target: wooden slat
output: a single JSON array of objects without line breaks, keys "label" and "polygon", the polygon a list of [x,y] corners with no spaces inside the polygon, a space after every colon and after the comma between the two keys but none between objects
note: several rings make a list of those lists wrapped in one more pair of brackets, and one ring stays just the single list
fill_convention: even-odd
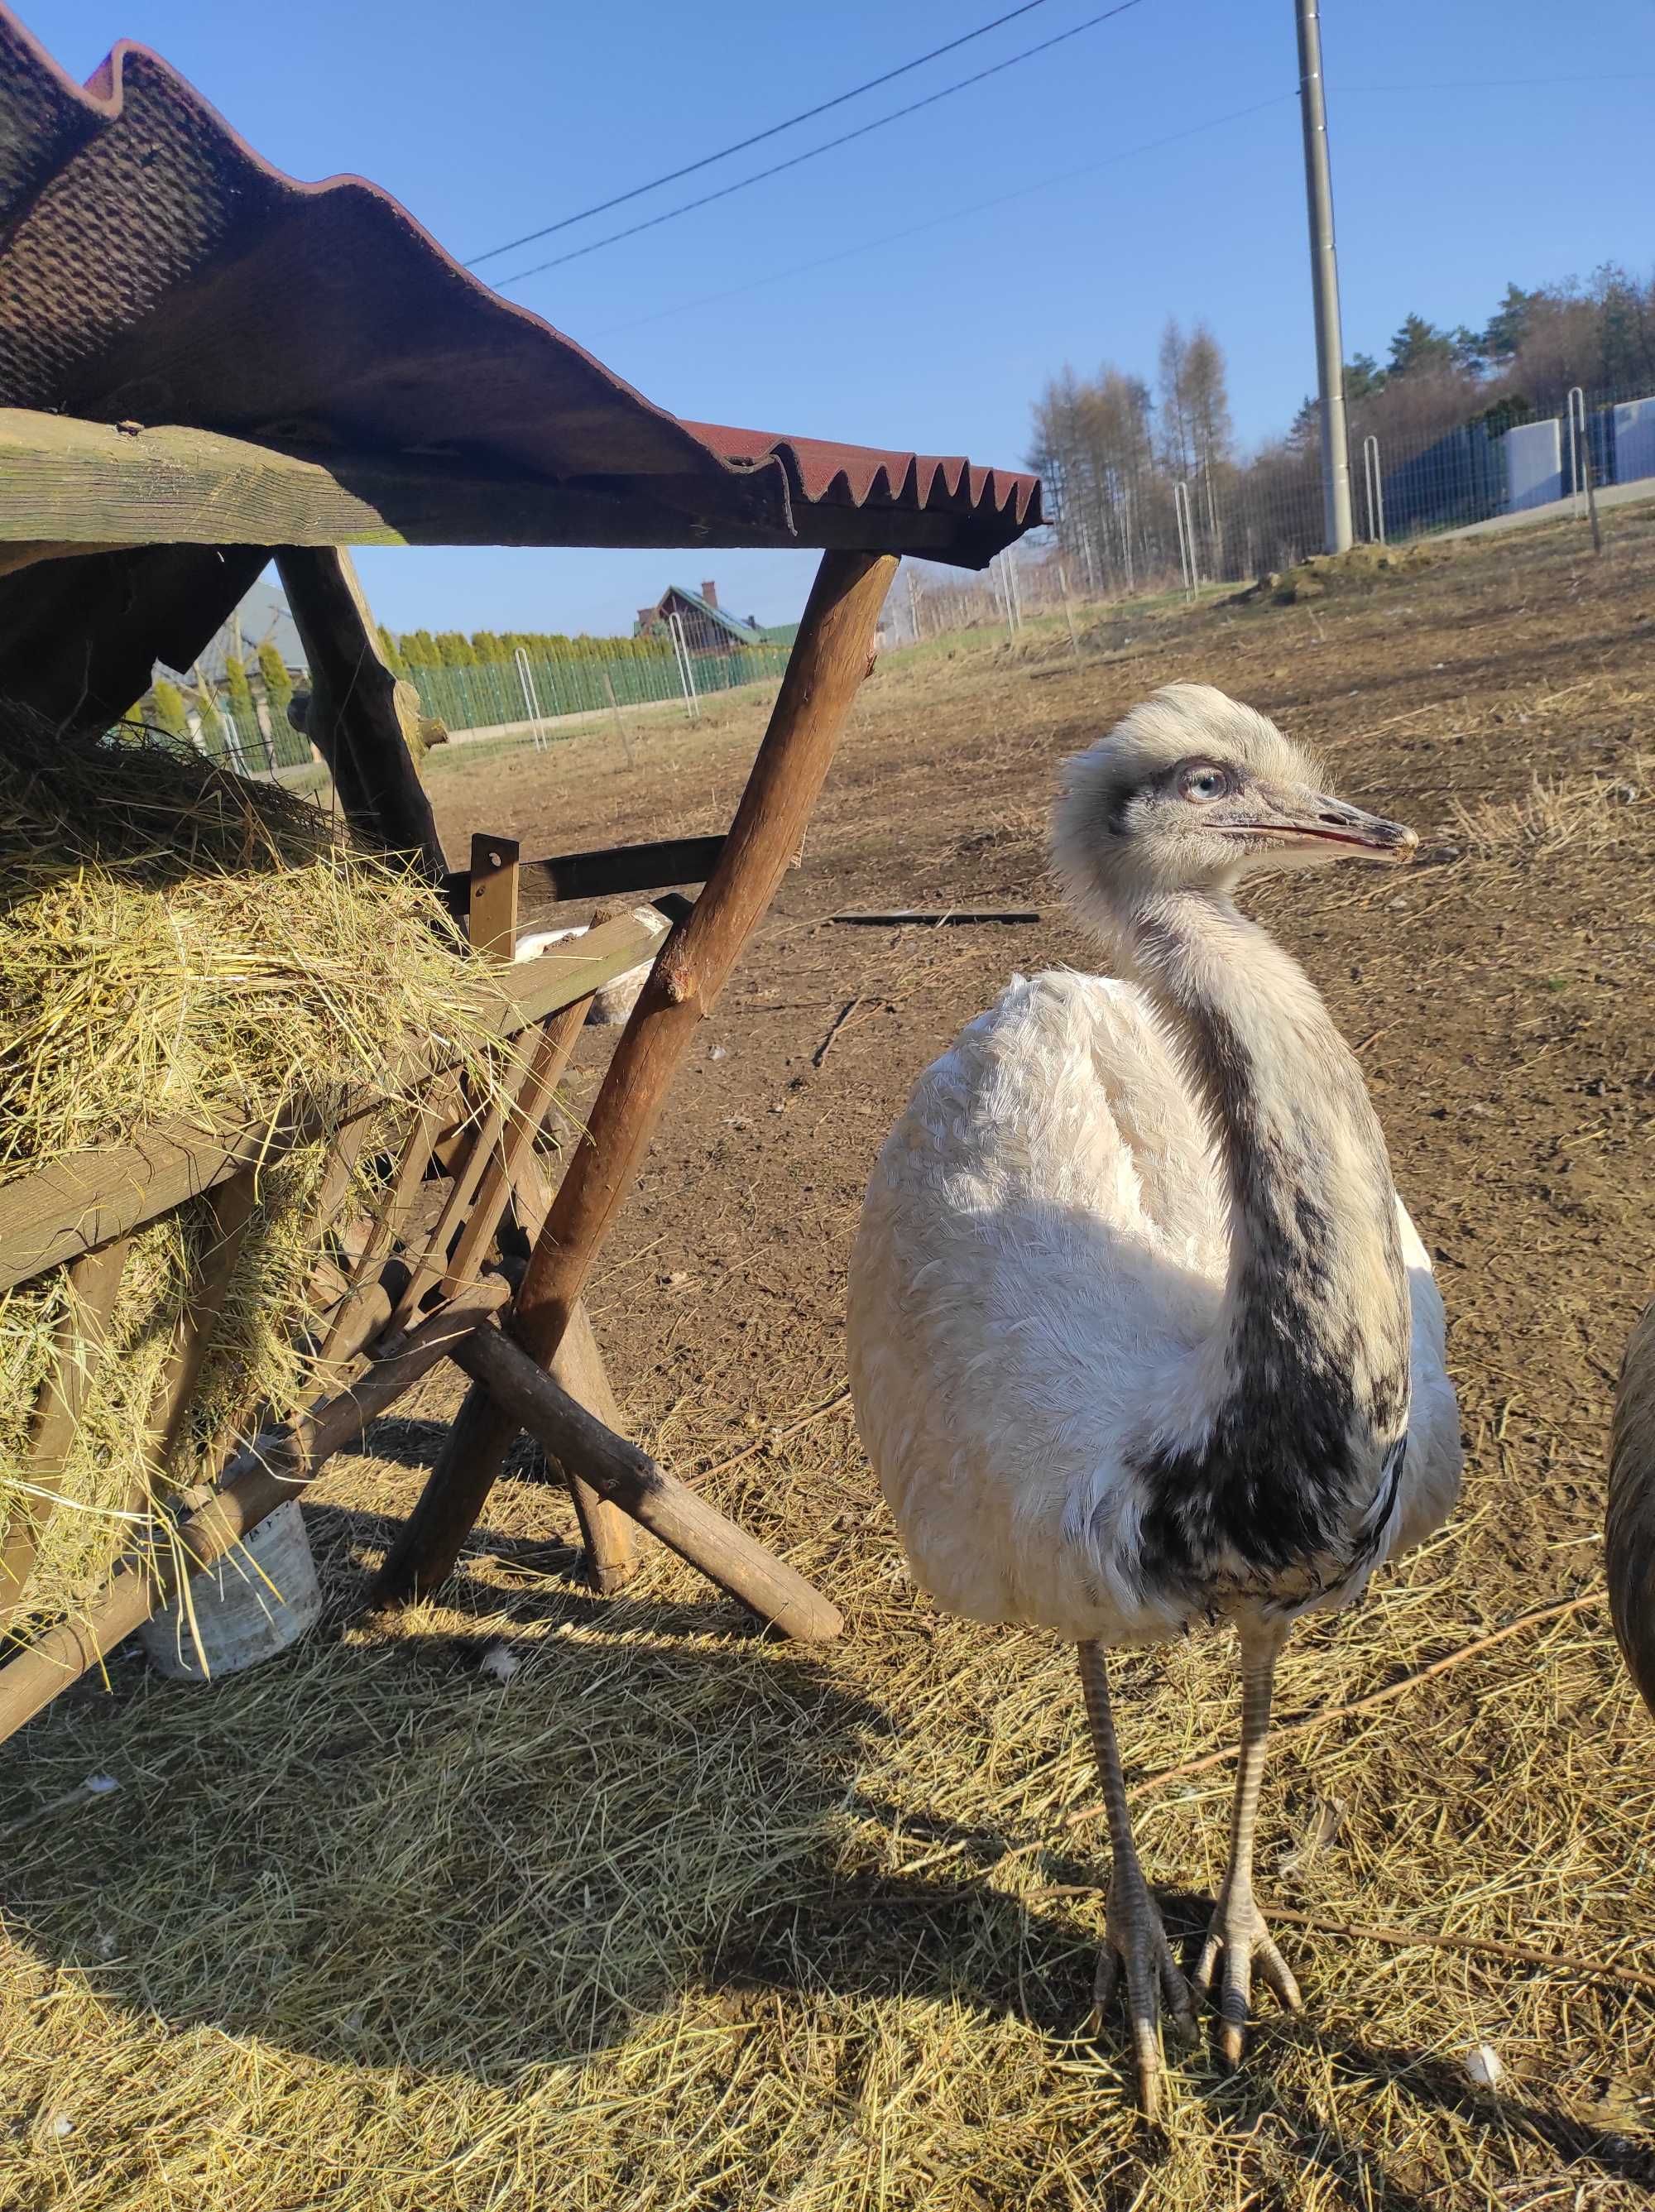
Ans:
[{"label": "wooden slat", "polygon": [[585,1020],[590,1000],[579,1002],[551,1018],[540,1033],[540,1042],[516,1100],[510,1123],[496,1137],[459,1242],[447,1262],[442,1285],[445,1297],[453,1297],[482,1269],[505,1211],[529,1158]]},{"label": "wooden slat", "polygon": [[446,1272],[447,1249],[464,1225],[507,1127],[508,1103],[538,1058],[545,1031],[523,1033],[514,1042],[512,1070],[499,1084],[503,1096],[491,1103],[473,1130],[463,1156],[455,1164],[449,1188],[432,1231],[411,1261],[408,1282],[399,1297],[393,1316],[399,1328],[408,1326],[423,1299],[433,1291]]},{"label": "wooden slat", "polygon": [[472,839],[471,866],[467,881],[468,938],[475,956],[509,963],[514,960],[517,938],[519,894],[519,845],[515,840],[475,834]]},{"label": "wooden slat", "polygon": [[[205,1135],[179,1124],[157,1130],[127,1146],[101,1147],[0,1188],[0,1291],[135,1229],[259,1161],[282,1131],[262,1121],[218,1135]],[[653,955],[660,933],[628,915],[499,975],[500,1010],[493,1026],[496,1036],[509,1037],[563,1006],[592,995],[602,984]],[[411,1086],[435,1070],[429,1055],[412,1048],[387,1072],[392,1085]],[[292,1133],[295,1142],[304,1139],[302,1127]],[[363,1115],[380,1111],[377,1101]]]},{"label": "wooden slat", "polygon": [[376,1286],[380,1272],[402,1233],[418,1199],[437,1137],[448,1122],[457,1100],[457,1087],[449,1082],[417,1104],[385,1200],[374,1217],[367,1238],[353,1267],[346,1291],[331,1316],[318,1349],[315,1369],[318,1383],[326,1388],[344,1378],[334,1370],[350,1357],[361,1338],[356,1333],[365,1297]]},{"label": "wooden slat", "polygon": [[124,1237],[81,1258],[70,1271],[69,1301],[54,1350],[53,1366],[35,1416],[25,1464],[28,1479],[37,1493],[32,1501],[16,1500],[9,1526],[0,1522],[0,1629],[3,1629],[23,1600],[41,1533],[52,1516],[68,1454],[102,1353],[105,1334],[118,1297],[131,1241]]},{"label": "wooden slat", "polygon": [[[582,1534],[588,1579],[599,1594],[610,1595],[624,1586],[636,1571],[630,1525],[619,1506],[592,1485],[583,1467],[563,1462],[562,1466]],[[618,1438],[624,1437],[619,1410],[584,1303],[578,1301],[550,1369],[551,1378],[563,1392]]]}]

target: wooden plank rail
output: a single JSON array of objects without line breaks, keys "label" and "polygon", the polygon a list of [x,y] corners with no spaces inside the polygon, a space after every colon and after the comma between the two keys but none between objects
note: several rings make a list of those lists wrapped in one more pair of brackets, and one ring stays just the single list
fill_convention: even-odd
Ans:
[{"label": "wooden plank rail", "polygon": [[[715,870],[726,840],[721,834],[668,840],[518,860],[520,877],[538,879],[553,902],[561,902],[653,891],[686,884],[704,884]],[[472,888],[475,871],[453,871],[445,879],[443,887],[453,910],[464,910]]]},{"label": "wooden plank rail", "polygon": [[47,1631],[0,1670],[0,1742],[25,1723],[169,1601],[179,1589],[186,1562],[192,1573],[224,1556],[274,1510],[313,1479],[328,1458],[359,1437],[367,1426],[510,1297],[510,1287],[502,1277],[490,1277],[405,1337],[391,1342],[354,1386],[324,1401],[293,1429],[261,1437],[230,1462],[222,1489],[178,1527],[176,1547],[149,1566],[130,1566],[115,1576],[105,1592],[84,1614]]},{"label": "wooden plank rail", "polygon": [[[272,1144],[294,1136],[285,1127],[264,1121],[213,1135],[172,1124],[127,1145],[99,1148],[0,1187],[0,1291],[146,1224],[265,1158]],[[535,962],[498,972],[499,1012],[490,1025],[498,1037],[509,1037],[562,1008],[589,997],[603,984],[652,956],[660,939],[658,931],[627,915],[549,951]],[[416,1050],[390,1073],[392,1087],[440,1071]]]}]

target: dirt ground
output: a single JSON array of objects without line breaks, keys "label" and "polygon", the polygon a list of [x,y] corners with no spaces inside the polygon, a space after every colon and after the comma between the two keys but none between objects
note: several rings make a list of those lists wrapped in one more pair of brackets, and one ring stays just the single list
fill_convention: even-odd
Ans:
[{"label": "dirt ground", "polygon": [[[390,1630],[351,1622],[349,1607],[459,1399],[445,1381],[327,1477],[313,1516],[337,1601],[334,1628],[287,1661],[192,1698],[122,1657],[8,1749],[0,1831],[100,1767],[123,1783],[118,1798],[28,1828],[6,1895],[9,2135],[0,2118],[0,2204],[654,2207],[1621,2206],[1655,2185],[1655,1742],[1593,1603],[1524,1631],[1366,1715],[1305,1729],[1272,1755],[1260,1895],[1305,1983],[1305,2014],[1264,2020],[1239,2075],[1179,2056],[1162,2130],[1134,2118],[1115,2024],[1082,2041],[1102,1840],[1068,1660],[1035,1637],[947,1623],[913,1597],[843,1403],[845,1262],[871,1158],[918,1072],[1016,971],[1090,957],[1044,877],[1044,827],[1056,764],[1164,681],[1215,682],[1323,752],[1333,789],[1419,829],[1414,872],[1296,878],[1255,903],[1307,966],[1366,1071],[1402,1192],[1439,1271],[1469,1449],[1465,1504],[1452,1527],[1347,1620],[1303,1632],[1283,1664],[1282,1715],[1339,1707],[1532,1611],[1597,1587],[1606,1413],[1628,1328],[1655,1285],[1649,1141],[1655,1115],[1655,520],[1618,516],[1603,562],[1567,528],[1489,544],[1299,603],[1114,612],[1084,626],[1078,662],[1061,626],[891,655],[867,687],[797,868],[694,1048],[591,1304],[631,1430],[823,1583],[849,1617],[844,1645],[818,1658],[779,1647],[659,1554],[631,1594],[604,1605],[574,1585],[563,1503],[526,1480],[502,1486],[454,1590]],[[605,730],[551,749],[433,756],[431,784],[452,855],[483,828],[545,853],[722,828],[763,725],[764,701],[745,696],[638,729],[631,767]],[[1125,1663],[1121,1719],[1148,1870],[1180,1937],[1200,1929],[1221,1861],[1227,1774],[1154,1791],[1166,1771],[1234,1740],[1230,1657],[1212,1637]],[[1038,906],[1038,926],[837,927],[843,908]],[[584,1033],[570,1102],[590,1100],[614,1033]],[[1487,2041],[1506,2069],[1497,2090],[1467,2081],[1464,2054]],[[477,1652],[498,1638],[520,1661],[508,1684],[478,1676]],[[1560,1970],[1498,1957],[1502,1942],[1566,1960]]]}]

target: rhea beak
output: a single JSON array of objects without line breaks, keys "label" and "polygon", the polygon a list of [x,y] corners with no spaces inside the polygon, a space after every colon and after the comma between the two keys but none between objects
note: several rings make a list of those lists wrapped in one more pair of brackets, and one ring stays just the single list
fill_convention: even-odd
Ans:
[{"label": "rhea beak", "polygon": [[1259,786],[1252,794],[1251,819],[1226,823],[1226,830],[1296,851],[1302,858],[1336,859],[1344,857],[1405,865],[1418,848],[1418,835],[1406,825],[1364,811],[1328,794],[1293,787]]}]

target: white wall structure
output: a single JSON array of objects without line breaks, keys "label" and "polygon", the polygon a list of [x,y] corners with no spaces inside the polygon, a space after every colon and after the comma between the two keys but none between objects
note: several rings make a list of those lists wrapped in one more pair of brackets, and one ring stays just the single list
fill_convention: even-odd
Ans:
[{"label": "white wall structure", "polygon": [[1507,510],[1514,512],[1549,503],[1564,497],[1561,427],[1559,418],[1514,426],[1505,434],[1504,447],[1507,469]]},{"label": "white wall structure", "polygon": [[1655,476],[1655,397],[1647,397],[1614,406],[1614,444],[1615,480],[1620,483]]}]

